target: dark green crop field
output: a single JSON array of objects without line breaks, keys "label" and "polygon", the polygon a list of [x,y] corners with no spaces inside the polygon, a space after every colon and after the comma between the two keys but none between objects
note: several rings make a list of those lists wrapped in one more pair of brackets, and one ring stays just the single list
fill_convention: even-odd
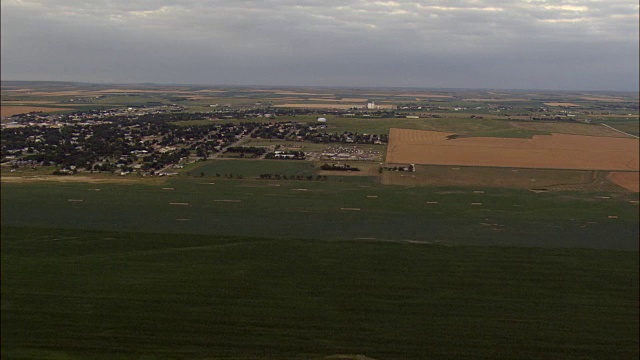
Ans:
[{"label": "dark green crop field", "polygon": [[[327,180],[228,180],[220,177],[174,177],[163,184],[135,183],[67,183],[39,182],[28,184],[2,183],[2,226],[32,226],[167,233],[184,233],[235,236],[340,240],[368,239],[385,240],[407,240],[458,245],[490,245],[603,248],[627,250],[638,250],[638,213],[637,194],[625,193],[551,192],[538,194],[522,189],[386,186],[368,177],[334,178]],[[282,161],[282,166],[307,165]]]},{"label": "dark green crop field", "polygon": [[638,252],[613,250],[446,246],[398,242],[298,240],[72,230],[2,226],[2,359],[205,359],[346,359],[335,354],[361,354],[374,359],[480,358],[527,359],[638,359],[638,348]]}]

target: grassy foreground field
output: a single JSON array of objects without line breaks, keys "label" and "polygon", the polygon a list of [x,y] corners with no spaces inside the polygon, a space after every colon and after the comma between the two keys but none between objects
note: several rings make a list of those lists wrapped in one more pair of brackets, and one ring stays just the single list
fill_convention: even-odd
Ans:
[{"label": "grassy foreground field", "polygon": [[49,229],[2,226],[2,359],[151,359],[155,358],[278,359],[329,359],[338,354],[362,354],[374,359],[477,358],[638,359],[638,253],[606,250],[491,247],[451,247],[425,244],[358,241],[279,240],[175,234],[159,234]]}]

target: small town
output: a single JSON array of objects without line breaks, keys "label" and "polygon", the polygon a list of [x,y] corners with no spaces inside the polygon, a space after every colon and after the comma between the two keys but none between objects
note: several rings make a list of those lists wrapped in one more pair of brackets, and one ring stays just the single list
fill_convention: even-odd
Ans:
[{"label": "small town", "polygon": [[[14,116],[11,122],[3,124],[1,154],[2,166],[8,166],[14,169],[21,167],[56,166],[55,175],[73,174],[79,171],[92,172],[112,172],[124,175],[135,173],[143,176],[158,175],[174,175],[169,169],[178,168],[187,163],[220,157],[225,153],[237,153],[244,157],[245,153],[258,154],[263,158],[274,159],[305,160],[305,154],[301,151],[295,153],[241,145],[249,139],[262,139],[329,144],[386,144],[389,135],[326,132],[326,123],[321,122],[312,124],[293,122],[256,122],[257,118],[267,119],[290,114],[286,110],[276,114],[262,113],[253,110],[246,112],[234,111],[233,119],[240,118],[241,122],[229,122],[228,115],[193,113],[186,113],[176,106],[151,107],[114,109],[51,115],[33,113]],[[353,149],[340,152],[323,152],[322,158],[352,160],[357,159]],[[196,125],[184,125],[180,122],[198,121],[205,121]],[[372,154],[356,156],[362,160],[370,159]]]}]

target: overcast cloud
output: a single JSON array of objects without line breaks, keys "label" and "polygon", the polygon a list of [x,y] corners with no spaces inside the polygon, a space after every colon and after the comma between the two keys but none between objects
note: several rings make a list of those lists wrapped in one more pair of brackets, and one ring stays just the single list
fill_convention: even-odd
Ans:
[{"label": "overcast cloud", "polygon": [[637,0],[511,1],[486,0],[448,1],[275,0],[271,1],[206,0],[1,0],[1,75],[3,80],[50,80],[96,82],[143,82],[205,84],[483,88],[599,90],[638,90],[638,42],[639,8]]}]

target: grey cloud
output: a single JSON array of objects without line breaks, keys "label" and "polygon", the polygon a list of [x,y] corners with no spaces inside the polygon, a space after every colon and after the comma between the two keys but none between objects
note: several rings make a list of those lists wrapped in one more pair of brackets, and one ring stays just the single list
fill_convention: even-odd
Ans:
[{"label": "grey cloud", "polygon": [[636,90],[638,73],[638,3],[633,1],[534,1],[508,2],[493,0],[463,1],[322,1],[318,0],[232,1],[165,0],[125,1],[2,0],[2,78],[7,79],[42,79],[96,81],[132,81],[304,85],[409,86],[616,89]]}]

